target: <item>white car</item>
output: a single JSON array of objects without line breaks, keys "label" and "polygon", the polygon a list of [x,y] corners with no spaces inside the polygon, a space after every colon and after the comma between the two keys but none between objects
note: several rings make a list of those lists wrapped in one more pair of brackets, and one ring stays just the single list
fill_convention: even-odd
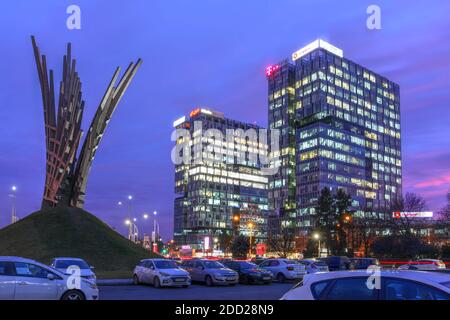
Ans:
[{"label": "white car", "polygon": [[95,283],[81,278],[76,279],[62,273],[57,270],[40,263],[33,260],[17,257],[0,257],[0,300],[97,300],[99,297],[99,292]]},{"label": "white car", "polygon": [[91,266],[84,260],[79,258],[64,258],[60,257],[58,258],[54,258],[51,263],[50,266],[67,275],[72,275],[74,268],[78,269],[81,277],[88,280],[93,281],[91,282],[96,282],[96,275],[92,270],[95,268]]},{"label": "white car", "polygon": [[166,259],[146,259],[141,261],[135,268],[133,274],[133,283],[137,285],[141,283],[153,284],[155,288],[166,286],[188,287],[191,283],[191,278],[189,274],[186,270],[180,268],[178,264],[175,261]]},{"label": "white car", "polygon": [[269,259],[262,262],[259,267],[269,271],[273,274],[275,279],[279,282],[284,282],[287,280],[301,280],[306,273],[307,273],[304,265],[300,264],[296,261],[287,259],[283,259]]},{"label": "white car", "polygon": [[407,264],[402,265],[397,269],[406,270],[421,270],[425,271],[434,270],[439,270],[446,269],[446,265],[445,264],[442,260],[430,259],[422,259],[420,260],[411,262]]},{"label": "white car", "polygon": [[365,270],[322,272],[306,275],[301,283],[295,286],[280,299],[285,300],[450,300],[450,275],[443,273],[402,270],[380,270],[379,274],[375,273],[369,273]]},{"label": "white car", "polygon": [[305,266],[306,271],[309,275],[309,273],[324,272],[328,272],[329,270],[328,266],[325,262],[313,259],[301,259],[303,260],[298,260],[299,263]]}]

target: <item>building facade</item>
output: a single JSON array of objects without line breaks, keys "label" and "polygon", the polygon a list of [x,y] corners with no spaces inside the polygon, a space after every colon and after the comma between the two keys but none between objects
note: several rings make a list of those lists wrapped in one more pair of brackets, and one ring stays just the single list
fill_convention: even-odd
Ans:
[{"label": "building facade", "polygon": [[[260,131],[258,126],[226,118],[222,113],[206,109],[199,108],[192,111],[188,117],[183,117],[174,122],[174,127],[184,132],[176,136],[176,153],[182,157],[190,153],[190,161],[176,162],[175,167],[175,192],[178,196],[174,202],[174,239],[177,246],[187,245],[196,250],[207,253],[214,249],[224,251],[234,235],[235,229],[232,218],[237,215],[255,223],[250,224],[252,231],[242,227],[242,234],[247,235],[250,231],[257,241],[261,241],[266,235],[264,219],[266,219],[268,206],[267,199],[267,186],[268,178],[262,173],[259,158],[251,155],[260,154],[267,154],[267,143],[249,138],[246,134]],[[230,136],[230,130],[241,134]]]},{"label": "building facade", "polygon": [[306,235],[315,225],[315,208],[321,190],[326,186],[334,192],[340,187],[352,196],[353,201],[352,206],[358,216],[387,215],[393,201],[402,193],[401,135],[400,130],[400,94],[398,85],[386,78],[344,57],[343,51],[322,40],[317,40],[293,54],[292,59],[283,61],[266,69],[268,83],[269,127],[281,130],[280,151],[280,169],[278,174],[269,177],[269,209],[280,215],[284,227],[294,228],[296,235]]}]

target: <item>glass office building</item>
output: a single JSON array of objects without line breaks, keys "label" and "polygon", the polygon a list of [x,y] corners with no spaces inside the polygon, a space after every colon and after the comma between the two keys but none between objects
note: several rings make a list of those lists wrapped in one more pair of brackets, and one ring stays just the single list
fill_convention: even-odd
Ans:
[{"label": "glass office building", "polygon": [[295,229],[297,235],[306,235],[314,225],[315,208],[320,192],[324,187],[328,187],[334,192],[340,187],[352,196],[353,201],[352,206],[358,216],[365,217],[389,214],[392,201],[402,193],[401,135],[400,130],[400,99],[399,86],[388,79],[344,57],[343,51],[322,40],[317,40],[293,54],[292,59],[283,61],[266,69],[268,81],[269,124],[271,128],[281,129],[280,158],[281,169],[277,175],[269,177],[269,208],[280,215],[283,225]]},{"label": "glass office building", "polygon": [[[258,132],[259,126],[230,119],[224,117],[223,113],[207,109],[198,108],[192,111],[188,117],[183,117],[174,122],[174,128],[179,129],[184,129],[189,133],[189,137],[177,136],[176,141],[177,146],[183,143],[189,147],[179,153],[190,152],[192,159],[191,163],[180,163],[175,165],[175,191],[178,196],[174,202],[174,240],[178,246],[187,245],[200,252],[209,252],[213,249],[223,250],[233,235],[233,215],[238,214],[253,222],[252,236],[259,242],[266,238],[267,214],[268,210],[267,195],[268,178],[262,174],[259,157],[255,160],[249,153],[267,155],[267,143],[260,141],[258,135],[255,141],[246,136],[239,136],[227,137],[227,130],[240,130],[244,132],[251,130]],[[223,134],[223,138],[213,138],[206,133],[210,129],[215,129]],[[248,235],[245,225],[241,230],[241,234]]]}]

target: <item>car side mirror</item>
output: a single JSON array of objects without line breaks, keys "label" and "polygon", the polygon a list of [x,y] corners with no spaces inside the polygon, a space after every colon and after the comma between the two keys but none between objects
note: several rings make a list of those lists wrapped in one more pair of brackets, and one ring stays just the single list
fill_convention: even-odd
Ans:
[{"label": "car side mirror", "polygon": [[55,278],[55,277],[52,273],[48,273],[47,275],[47,279],[50,280],[54,280]]}]

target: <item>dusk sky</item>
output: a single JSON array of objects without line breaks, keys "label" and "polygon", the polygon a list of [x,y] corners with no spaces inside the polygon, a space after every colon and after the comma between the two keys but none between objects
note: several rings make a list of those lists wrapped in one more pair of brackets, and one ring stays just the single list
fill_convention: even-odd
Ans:
[{"label": "dusk sky", "polygon": [[[17,204],[19,218],[40,209],[45,177],[45,144],[42,100],[30,38],[34,34],[42,53],[46,54],[49,67],[54,69],[57,84],[61,78],[61,65],[67,42],[71,42],[83,88],[83,98],[86,102],[83,129],[87,129],[97,106],[116,67],[124,67],[141,57],[143,64],[118,107],[102,141],[90,174],[85,208],[125,234],[127,211],[116,206],[118,201],[124,201],[129,194],[134,195],[133,206],[134,216],[141,220],[143,212],[159,211],[162,235],[166,241],[172,237],[174,169],[170,158],[172,122],[197,106],[207,107],[224,112],[226,117],[267,126],[267,84],[264,72],[266,66],[291,56],[293,52],[316,39],[321,38],[344,50],[344,56],[398,83],[401,89],[403,172],[403,190],[424,195],[430,210],[437,211],[445,204],[445,196],[450,186],[450,1],[394,1],[246,0],[240,1],[218,0],[150,0],[109,1],[77,0],[49,0],[43,1],[17,0],[3,3],[0,18],[1,49],[0,54],[0,228],[10,222],[11,201],[9,191],[12,185],[18,185]],[[368,30],[366,26],[366,8],[372,4],[381,6],[382,30]],[[66,7],[72,3],[81,7],[81,30],[69,30],[66,26]],[[137,223],[141,233],[150,233],[151,221]]]}]

